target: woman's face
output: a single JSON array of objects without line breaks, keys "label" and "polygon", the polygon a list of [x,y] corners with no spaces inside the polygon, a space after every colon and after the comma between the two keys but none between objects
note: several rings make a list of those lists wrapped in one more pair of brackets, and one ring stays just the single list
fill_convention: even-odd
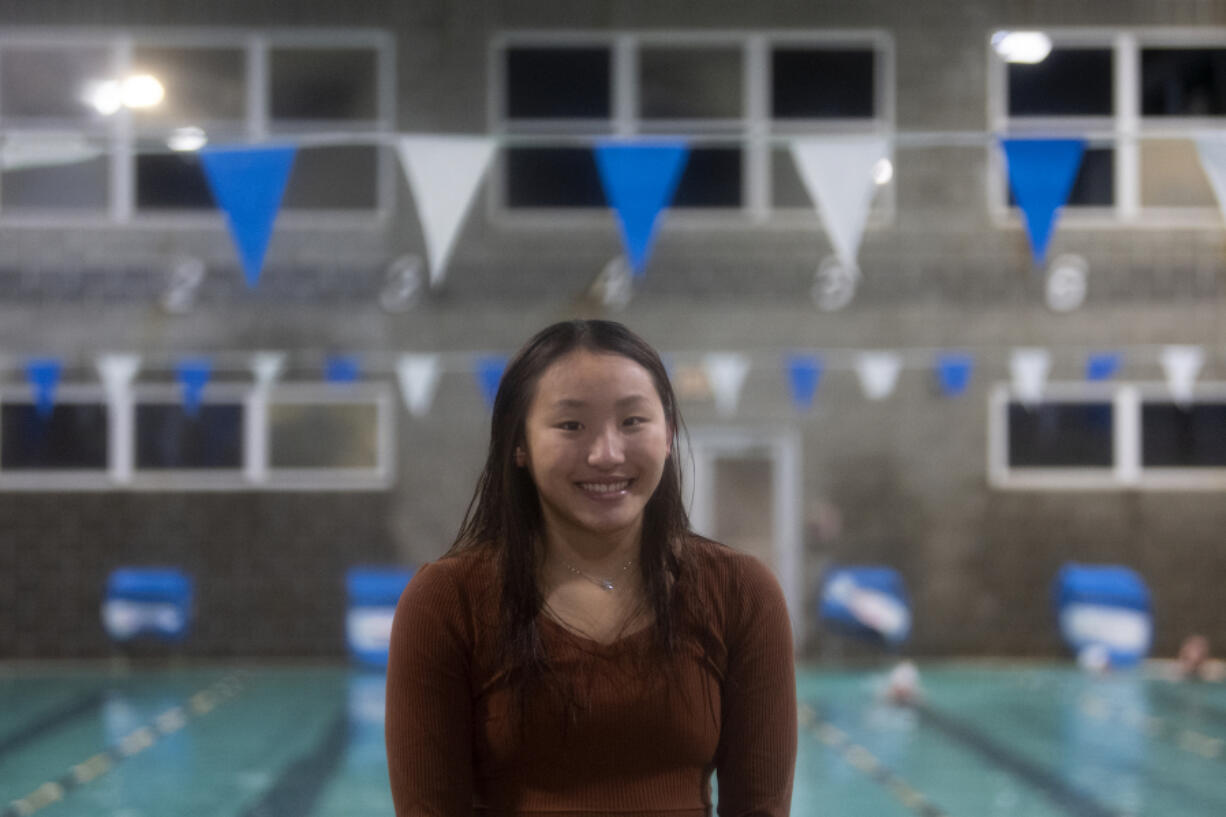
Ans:
[{"label": "woman's face", "polygon": [[612,538],[640,532],[645,506],[659,484],[671,447],[671,433],[662,403],[649,372],[635,361],[621,355],[577,349],[556,360],[541,374],[526,416],[524,445],[517,453],[517,464],[528,469],[539,494],[547,536],[558,536],[568,539],[597,537]]}]

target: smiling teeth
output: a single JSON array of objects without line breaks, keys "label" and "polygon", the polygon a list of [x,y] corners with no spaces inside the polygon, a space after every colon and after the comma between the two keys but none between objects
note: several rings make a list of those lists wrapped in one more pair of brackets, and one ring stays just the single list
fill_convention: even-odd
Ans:
[{"label": "smiling teeth", "polygon": [[584,490],[596,493],[611,493],[623,490],[629,485],[629,480],[615,483],[581,483],[580,485]]}]

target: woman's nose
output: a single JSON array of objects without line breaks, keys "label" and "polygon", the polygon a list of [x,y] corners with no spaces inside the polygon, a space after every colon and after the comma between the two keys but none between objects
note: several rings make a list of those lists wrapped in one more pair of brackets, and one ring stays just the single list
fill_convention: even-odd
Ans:
[{"label": "woman's nose", "polygon": [[606,466],[620,464],[624,459],[624,445],[620,434],[614,428],[600,432],[595,438],[589,451],[588,461],[591,466]]}]

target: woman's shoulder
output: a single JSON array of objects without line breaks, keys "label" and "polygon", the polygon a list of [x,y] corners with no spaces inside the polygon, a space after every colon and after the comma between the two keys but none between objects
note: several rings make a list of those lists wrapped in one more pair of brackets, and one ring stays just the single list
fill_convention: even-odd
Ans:
[{"label": "woman's shoulder", "polygon": [[479,551],[465,551],[446,555],[435,560],[424,563],[415,570],[406,592],[426,603],[458,603],[466,606],[485,596],[495,583],[496,569],[490,556]]},{"label": "woman's shoulder", "polygon": [[683,544],[683,557],[705,580],[739,585],[748,584],[755,585],[763,583],[777,584],[770,568],[754,555],[698,535],[691,535]]}]

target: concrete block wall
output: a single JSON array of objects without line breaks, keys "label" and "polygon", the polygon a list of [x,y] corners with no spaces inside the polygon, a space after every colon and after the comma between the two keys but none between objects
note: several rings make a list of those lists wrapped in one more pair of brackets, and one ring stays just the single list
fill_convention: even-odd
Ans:
[{"label": "concrete block wall", "polygon": [[[860,254],[864,283],[847,310],[819,314],[808,297],[816,265],[832,250],[819,227],[664,228],[648,274],[625,311],[606,314],[586,294],[595,276],[620,249],[612,221],[566,230],[499,225],[479,204],[463,228],[445,285],[405,314],[388,314],[376,302],[388,261],[423,249],[413,205],[402,180],[388,221],[353,230],[278,230],[259,289],[243,288],[223,229],[0,227],[0,352],[63,354],[87,375],[90,354],[105,347],[160,355],[279,347],[294,353],[511,350],[542,324],[579,315],[623,319],[664,351],[742,350],[764,359],[790,348],[970,348],[983,353],[971,390],[954,402],[935,396],[925,373],[907,369],[890,401],[867,405],[851,372],[830,372],[813,414],[795,414],[780,372],[751,371],[736,426],[794,427],[801,437],[807,511],[833,505],[844,521],[838,536],[807,543],[809,579],[828,562],[891,562],[904,572],[915,600],[917,654],[1055,655],[1060,652],[1048,599],[1050,580],[1063,560],[1122,561],[1143,571],[1155,592],[1158,652],[1171,653],[1186,632],[1201,631],[1226,644],[1226,623],[1211,601],[1225,575],[1226,503],[1220,493],[1000,492],[986,486],[987,388],[1007,376],[1007,350],[1022,344],[1056,348],[1054,378],[1079,378],[1074,348],[1189,341],[1209,350],[1205,378],[1224,378],[1223,303],[1226,296],[1226,230],[1059,229],[1051,252],[1078,251],[1091,266],[1085,307],[1068,315],[1049,312],[1020,227],[996,227],[986,208],[987,147],[899,148],[895,217],[867,233]],[[106,569],[122,561],[180,561],[200,573],[202,618],[189,650],[200,655],[341,654],[341,575],[348,564],[377,561],[421,562],[441,554],[454,534],[485,451],[487,415],[468,373],[445,374],[430,417],[398,416],[398,480],[392,491],[357,494],[0,494],[0,658],[106,655],[96,612]],[[987,127],[986,38],[998,26],[1226,26],[1226,0],[867,2],[559,2],[246,0],[205,4],[0,0],[3,26],[100,26],[370,27],[391,31],[395,37],[400,131],[485,132],[488,38],[511,29],[885,29],[893,35],[896,60],[896,124],[899,131],[982,131]],[[174,317],[158,308],[168,260],[181,252],[203,257],[211,270],[194,312]],[[692,426],[725,425],[705,400],[682,405]],[[1134,361],[1122,377],[1157,381],[1158,367]]]}]

